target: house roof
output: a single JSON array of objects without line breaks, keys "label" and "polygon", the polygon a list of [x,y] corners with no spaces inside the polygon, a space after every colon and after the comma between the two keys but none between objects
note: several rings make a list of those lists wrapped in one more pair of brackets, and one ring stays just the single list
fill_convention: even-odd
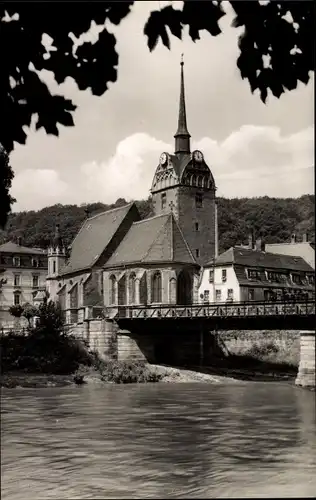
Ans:
[{"label": "house roof", "polygon": [[106,211],[91,217],[85,220],[81,228],[74,239],[71,246],[71,253],[70,258],[67,264],[61,271],[61,275],[69,274],[73,272],[90,268],[95,264],[111,241],[125,218],[135,203],[130,203],[125,206]]},{"label": "house roof", "polygon": [[266,244],[266,250],[271,253],[278,254],[297,256],[301,257],[310,265],[315,269],[315,249],[313,244],[309,242],[296,242],[294,243],[284,243]]},{"label": "house roof", "polygon": [[129,264],[170,263],[168,262],[178,263],[197,264],[172,213],[163,215],[157,216],[133,223],[129,231],[126,235],[117,249],[112,255],[106,264],[104,268],[118,267]]},{"label": "house roof", "polygon": [[[215,266],[228,265],[238,265],[246,267],[257,267],[269,269],[284,269],[294,271],[313,272],[313,268],[300,256],[284,255],[248,249],[241,247],[232,247],[223,253],[215,260]],[[205,267],[207,267],[214,264],[210,263]]]},{"label": "house roof", "polygon": [[33,248],[20,245],[17,244],[11,241],[8,242],[1,245],[0,246],[0,252],[3,253],[27,254],[40,255],[45,255],[46,251],[42,249],[37,248]]}]

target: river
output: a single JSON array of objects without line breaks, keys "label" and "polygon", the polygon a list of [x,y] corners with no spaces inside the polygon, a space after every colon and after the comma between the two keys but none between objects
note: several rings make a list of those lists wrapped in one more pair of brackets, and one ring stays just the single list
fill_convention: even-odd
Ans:
[{"label": "river", "polygon": [[312,496],[316,491],[316,444],[315,393],[281,383],[243,382],[224,384],[163,384],[88,386],[38,389],[2,389],[1,452],[2,500],[149,498],[292,497]]}]

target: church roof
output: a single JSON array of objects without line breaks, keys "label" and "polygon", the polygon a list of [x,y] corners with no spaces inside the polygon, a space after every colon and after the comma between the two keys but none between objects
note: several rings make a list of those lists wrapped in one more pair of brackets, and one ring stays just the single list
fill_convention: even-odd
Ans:
[{"label": "church roof", "polygon": [[176,263],[197,264],[172,213],[157,216],[134,223],[117,249],[112,255],[106,264],[105,268],[120,267],[126,265],[138,264],[169,263]]},{"label": "church roof", "polygon": [[[215,266],[230,265],[234,265],[232,264],[248,267],[259,267],[269,269],[281,269],[293,271],[313,272],[312,268],[302,257],[296,256],[276,254],[268,252],[258,251],[253,249],[249,249],[241,247],[232,247],[220,255],[215,261]],[[214,264],[209,263],[206,267]]]},{"label": "church roof", "polygon": [[8,242],[1,245],[0,246],[0,252],[7,253],[26,254],[41,255],[45,255],[46,251],[42,249],[36,248],[32,248],[20,245],[17,244],[11,241]]},{"label": "church roof", "polygon": [[101,255],[109,245],[125,218],[126,218],[132,207],[137,210],[134,203],[130,203],[125,206],[106,211],[91,217],[85,220],[81,228],[77,234],[71,246],[71,253],[70,258],[67,264],[61,271],[61,275],[63,275],[89,268],[96,264]]}]

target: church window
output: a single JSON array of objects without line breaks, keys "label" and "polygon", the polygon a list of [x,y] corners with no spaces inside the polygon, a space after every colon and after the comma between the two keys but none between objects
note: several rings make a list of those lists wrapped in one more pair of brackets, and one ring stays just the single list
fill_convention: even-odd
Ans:
[{"label": "church window", "polygon": [[110,278],[110,299],[109,301],[111,305],[116,303],[116,280],[115,276],[112,275]]},{"label": "church window", "polygon": [[202,187],[202,183],[203,179],[202,176],[198,176],[197,181],[197,185],[198,187]]},{"label": "church window", "polygon": [[203,207],[203,195],[200,193],[196,193],[195,198],[195,204],[197,208],[199,208]]},{"label": "church window", "polygon": [[196,186],[197,182],[197,178],[195,174],[193,174],[191,178],[191,182],[192,186]]},{"label": "church window", "polygon": [[161,196],[161,209],[164,209],[166,205],[166,193],[162,193]]},{"label": "church window", "polygon": [[132,272],[129,277],[129,302],[130,304],[134,304],[135,302],[136,280],[136,276],[134,272]]},{"label": "church window", "polygon": [[53,260],[53,268],[52,272],[55,273],[56,273],[56,262],[57,261]]},{"label": "church window", "polygon": [[161,303],[162,301],[162,280],[161,273],[162,272],[158,271],[154,273],[152,280],[152,302],[155,303]]}]

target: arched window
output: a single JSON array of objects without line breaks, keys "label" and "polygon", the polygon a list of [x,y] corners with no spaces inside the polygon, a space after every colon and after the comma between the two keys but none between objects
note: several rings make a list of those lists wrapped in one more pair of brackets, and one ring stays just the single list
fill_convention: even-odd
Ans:
[{"label": "arched window", "polygon": [[193,174],[191,178],[191,184],[192,186],[196,186],[197,182],[197,178],[195,174]]},{"label": "arched window", "polygon": [[116,303],[116,279],[114,275],[113,274],[110,278],[110,299],[109,301],[111,305]]},{"label": "arched window", "polygon": [[161,303],[162,301],[162,280],[161,273],[162,272],[159,271],[155,272],[152,278],[152,302],[155,303]]},{"label": "arched window", "polygon": [[203,180],[202,176],[198,176],[197,181],[197,185],[198,187],[202,187],[202,180]]},{"label": "arched window", "polygon": [[134,304],[136,300],[135,291],[136,293],[136,275],[133,271],[129,276],[129,302],[130,304]]}]

